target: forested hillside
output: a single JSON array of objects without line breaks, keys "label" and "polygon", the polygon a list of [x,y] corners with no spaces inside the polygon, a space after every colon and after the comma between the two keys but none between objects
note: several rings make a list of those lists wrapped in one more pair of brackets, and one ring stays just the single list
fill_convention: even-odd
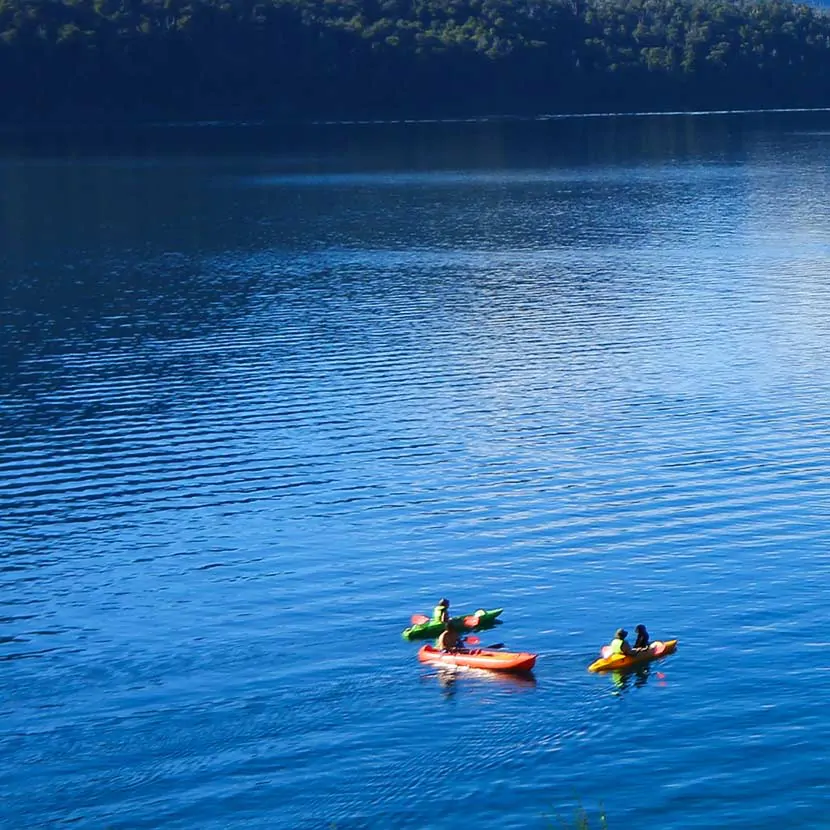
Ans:
[{"label": "forested hillside", "polygon": [[585,111],[830,105],[830,19],[822,10],[779,0],[727,2],[715,0],[297,0],[0,0],[0,118],[15,120],[47,118],[218,117],[333,118],[450,116]]}]

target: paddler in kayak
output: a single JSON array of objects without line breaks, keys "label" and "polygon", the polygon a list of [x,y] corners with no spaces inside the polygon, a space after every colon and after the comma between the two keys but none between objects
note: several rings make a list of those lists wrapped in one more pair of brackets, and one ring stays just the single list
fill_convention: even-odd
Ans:
[{"label": "paddler in kayak", "polygon": [[449,653],[465,652],[468,650],[463,647],[463,639],[459,637],[451,621],[447,620],[444,631],[439,635],[436,646],[439,650]]},{"label": "paddler in kayak", "polygon": [[432,623],[442,623],[446,624],[450,620],[449,611],[449,600],[443,597],[435,607],[432,614]]},{"label": "paddler in kayak", "polygon": [[646,627],[640,623],[635,629],[637,636],[634,646],[634,651],[644,650],[648,648],[650,644],[649,636]]},{"label": "paddler in kayak", "polygon": [[626,639],[628,635],[627,630],[620,628],[615,632],[615,636],[609,645],[610,651],[609,657],[620,653],[629,657],[634,654],[634,651]]}]

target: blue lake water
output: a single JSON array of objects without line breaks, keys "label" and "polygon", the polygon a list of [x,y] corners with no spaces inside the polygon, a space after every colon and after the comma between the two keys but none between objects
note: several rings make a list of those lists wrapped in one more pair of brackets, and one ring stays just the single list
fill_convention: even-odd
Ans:
[{"label": "blue lake water", "polygon": [[[581,803],[596,827],[602,809],[612,830],[827,828],[830,822],[828,682],[830,658],[830,114],[790,114],[508,123],[321,126],[300,131],[248,127],[154,128],[132,135],[0,135],[0,826],[12,828],[532,828],[570,821]],[[400,633],[413,613],[428,613],[441,595],[458,611],[504,606],[503,624],[481,639],[540,654],[533,677],[512,679],[474,671],[447,675],[421,665]],[[658,638],[679,637],[678,653],[626,678],[585,671],[616,628],[641,622]]]}]

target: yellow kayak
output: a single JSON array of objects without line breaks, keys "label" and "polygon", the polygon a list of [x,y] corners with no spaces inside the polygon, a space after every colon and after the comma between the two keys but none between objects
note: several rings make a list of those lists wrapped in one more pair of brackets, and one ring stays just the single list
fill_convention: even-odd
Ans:
[{"label": "yellow kayak", "polygon": [[648,649],[633,655],[626,655],[620,654],[599,658],[588,667],[589,672],[598,672],[616,670],[622,670],[644,664],[672,653],[676,650],[678,640],[655,641],[650,644]]}]

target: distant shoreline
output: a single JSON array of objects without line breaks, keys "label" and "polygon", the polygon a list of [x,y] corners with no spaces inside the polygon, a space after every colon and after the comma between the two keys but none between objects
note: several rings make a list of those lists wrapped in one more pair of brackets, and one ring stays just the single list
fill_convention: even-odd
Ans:
[{"label": "distant shoreline", "polygon": [[663,110],[551,113],[532,115],[493,115],[434,118],[360,118],[288,120],[243,118],[177,119],[140,118],[134,119],[76,121],[78,120],[28,121],[0,123],[0,134],[30,131],[71,131],[127,129],[297,128],[351,126],[377,126],[534,123],[564,121],[657,118],[700,118],[722,116],[808,114],[830,113],[830,106],[817,107],[784,107],[695,110]]}]

